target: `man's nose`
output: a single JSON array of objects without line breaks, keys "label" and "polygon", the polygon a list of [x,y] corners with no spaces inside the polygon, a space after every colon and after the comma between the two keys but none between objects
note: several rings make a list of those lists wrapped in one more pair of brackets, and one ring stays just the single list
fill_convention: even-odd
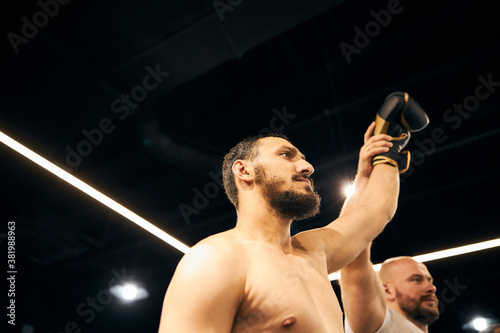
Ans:
[{"label": "man's nose", "polygon": [[314,167],[310,163],[303,159],[301,159],[301,160],[297,162],[297,172],[300,173],[306,173],[309,175],[313,174],[314,172]]},{"label": "man's nose", "polygon": [[436,286],[431,282],[429,281],[428,285],[426,289],[426,292],[430,293],[435,294],[437,290]]}]

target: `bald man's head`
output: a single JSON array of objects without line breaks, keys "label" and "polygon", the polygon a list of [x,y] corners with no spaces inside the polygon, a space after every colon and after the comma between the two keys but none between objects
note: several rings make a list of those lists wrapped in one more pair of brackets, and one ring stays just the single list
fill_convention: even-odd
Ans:
[{"label": "bald man's head", "polygon": [[383,262],[379,272],[379,276],[384,286],[385,293],[388,306],[402,314],[408,319],[423,324],[428,325],[437,319],[439,315],[437,298],[435,294],[436,289],[433,283],[433,279],[425,265],[416,261],[410,257],[403,256],[389,259]]},{"label": "bald man's head", "polygon": [[402,273],[416,266],[420,266],[420,268],[424,268],[428,272],[424,264],[416,262],[412,257],[406,256],[401,256],[388,259],[382,263],[381,268],[379,272],[379,277],[383,283],[392,282],[399,277],[401,277]]}]

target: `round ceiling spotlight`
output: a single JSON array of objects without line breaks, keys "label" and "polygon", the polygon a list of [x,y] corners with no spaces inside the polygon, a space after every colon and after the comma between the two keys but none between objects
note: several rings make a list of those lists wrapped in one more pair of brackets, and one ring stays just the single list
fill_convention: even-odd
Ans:
[{"label": "round ceiling spotlight", "polygon": [[125,302],[131,302],[147,298],[149,294],[145,287],[140,284],[136,282],[127,282],[114,285],[110,287],[110,292],[116,297],[121,300]]},{"label": "round ceiling spotlight", "polygon": [[499,322],[492,318],[487,318],[479,316],[478,316],[463,325],[461,329],[468,331],[472,331],[481,332],[485,330],[491,325],[497,322]]},{"label": "round ceiling spotlight", "polygon": [[473,328],[478,331],[481,331],[487,328],[488,324],[485,318],[480,317],[475,319],[472,322]]}]

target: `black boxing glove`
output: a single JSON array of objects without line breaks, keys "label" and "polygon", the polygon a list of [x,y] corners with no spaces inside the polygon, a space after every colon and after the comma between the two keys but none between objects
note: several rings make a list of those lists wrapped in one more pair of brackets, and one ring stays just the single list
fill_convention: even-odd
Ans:
[{"label": "black boxing glove", "polygon": [[393,146],[387,152],[375,156],[372,161],[373,166],[383,163],[390,164],[398,168],[400,173],[404,173],[408,170],[411,158],[410,151],[405,151],[401,152],[408,142],[410,137],[410,132],[416,132],[421,130],[427,126],[429,122],[428,116],[418,103],[405,92],[395,92],[386,97],[376,116],[374,135],[381,134],[386,134],[392,137]]}]

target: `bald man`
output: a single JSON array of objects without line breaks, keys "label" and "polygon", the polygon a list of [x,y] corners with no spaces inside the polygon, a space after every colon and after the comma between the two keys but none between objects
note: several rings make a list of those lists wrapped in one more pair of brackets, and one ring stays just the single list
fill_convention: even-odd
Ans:
[{"label": "bald man", "polygon": [[424,264],[417,262],[410,257],[397,257],[386,260],[382,265],[378,275],[373,269],[369,257],[370,250],[366,249],[350,264],[341,270],[341,286],[342,298],[346,319],[346,333],[389,333],[412,332],[419,333],[428,332],[428,326],[439,317],[438,304],[432,277]]}]

